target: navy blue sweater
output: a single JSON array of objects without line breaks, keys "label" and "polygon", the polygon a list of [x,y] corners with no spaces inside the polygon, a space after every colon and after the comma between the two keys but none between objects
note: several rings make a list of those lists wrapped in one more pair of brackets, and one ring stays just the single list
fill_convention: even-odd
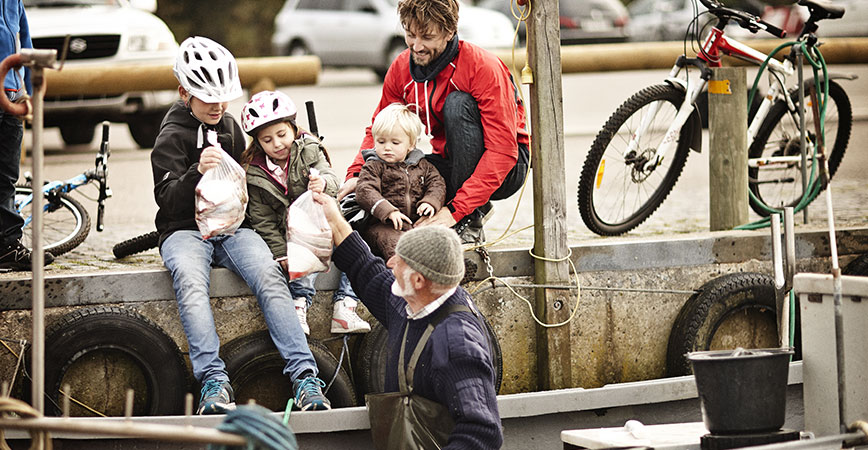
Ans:
[{"label": "navy blue sweater", "polygon": [[[435,401],[447,407],[455,423],[455,427],[445,449],[496,449],[502,446],[502,432],[494,387],[494,374],[486,333],[480,320],[468,312],[456,312],[451,314],[436,327],[419,358],[413,380],[414,393]],[[390,293],[394,276],[381,259],[374,256],[358,234],[354,232],[335,249],[333,257],[336,266],[347,274],[354,290],[370,312],[388,331],[388,359],[385,376],[385,392],[398,391],[398,356],[405,327],[408,321],[404,299]],[[410,320],[405,352],[405,363],[409,361],[409,357],[429,322],[438,314],[435,312],[419,320]],[[469,294],[459,286],[443,305],[467,305],[470,300]]]}]

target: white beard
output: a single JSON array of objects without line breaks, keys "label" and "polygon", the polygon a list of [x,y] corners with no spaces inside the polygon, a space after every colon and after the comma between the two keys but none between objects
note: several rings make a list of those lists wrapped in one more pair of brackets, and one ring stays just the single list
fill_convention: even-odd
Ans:
[{"label": "white beard", "polygon": [[393,295],[407,299],[408,297],[412,297],[416,295],[416,289],[412,286],[410,278],[411,274],[410,271],[403,271],[403,278],[404,286],[403,290],[398,283],[396,278],[391,287],[391,291]]}]

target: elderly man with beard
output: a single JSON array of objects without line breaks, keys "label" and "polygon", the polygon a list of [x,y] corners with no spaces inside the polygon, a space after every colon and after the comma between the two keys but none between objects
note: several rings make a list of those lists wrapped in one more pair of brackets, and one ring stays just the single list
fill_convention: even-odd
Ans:
[{"label": "elderly man with beard", "polygon": [[419,227],[405,233],[398,241],[394,254],[387,263],[372,254],[368,246],[344,219],[334,199],[317,193],[314,199],[323,206],[333,233],[335,248],[332,259],[338,268],[347,274],[356,293],[370,312],[388,331],[388,359],[385,374],[385,392],[399,391],[399,370],[407,370],[407,357],[399,368],[399,355],[403,343],[409,356],[432,322],[434,326],[419,356],[412,379],[406,380],[413,385],[413,393],[443,405],[454,423],[445,449],[497,449],[502,445],[502,431],[496,399],[495,376],[487,334],[470,296],[459,284],[464,274],[463,251],[456,232],[441,225]]},{"label": "elderly man with beard", "polygon": [[[446,204],[434,216],[421,219],[418,225],[439,224],[453,227],[464,243],[479,243],[485,241],[482,226],[492,210],[491,200],[505,199],[517,192],[525,179],[529,163],[529,134],[526,126],[524,106],[515,83],[506,65],[492,53],[459,38],[457,31],[459,4],[457,0],[400,0],[397,8],[408,48],[393,61],[384,79],[381,98],[372,117],[392,103],[405,104],[419,116],[425,126],[425,135],[430,139],[431,153],[425,158],[434,165],[446,181]],[[348,169],[346,180],[338,195],[339,200],[354,190],[364,161],[360,151],[375,147],[369,125],[358,155]]]}]

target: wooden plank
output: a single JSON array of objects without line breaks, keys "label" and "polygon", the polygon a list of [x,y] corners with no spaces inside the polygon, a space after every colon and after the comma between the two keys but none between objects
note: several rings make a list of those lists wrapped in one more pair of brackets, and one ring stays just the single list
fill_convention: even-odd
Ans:
[{"label": "wooden plank", "polygon": [[[564,158],[563,117],[558,0],[542,0],[534,2],[528,22],[528,61],[534,77],[530,89],[530,121],[532,125],[532,153],[535,233],[534,255],[551,259],[568,258]],[[537,327],[537,354],[538,380],[540,389],[563,389],[571,386],[570,324],[557,327]],[[545,323],[561,323],[569,317],[569,291],[545,289],[535,289],[536,314]],[[567,284],[569,280],[569,262],[562,260],[557,262],[535,259],[535,282],[542,284]]]},{"label": "wooden plank", "polygon": [[748,175],[746,170],[748,157],[747,130],[746,78],[745,68],[722,67],[713,69],[713,74],[708,86],[709,98],[709,175],[710,225],[711,231],[727,230],[748,222]]}]

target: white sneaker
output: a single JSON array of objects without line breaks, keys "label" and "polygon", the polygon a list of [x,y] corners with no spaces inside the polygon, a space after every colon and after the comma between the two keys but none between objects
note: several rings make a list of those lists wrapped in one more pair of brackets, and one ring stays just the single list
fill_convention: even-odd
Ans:
[{"label": "white sneaker", "polygon": [[355,311],[357,304],[355,300],[346,297],[338,301],[334,302],[333,314],[331,324],[331,333],[345,334],[346,333],[368,333],[371,329],[371,325],[359,317]]},{"label": "white sneaker", "polygon": [[309,326],[307,322],[307,300],[302,297],[293,300],[295,307],[296,312],[298,316],[299,322],[303,331],[305,335],[310,335],[310,330]]}]

